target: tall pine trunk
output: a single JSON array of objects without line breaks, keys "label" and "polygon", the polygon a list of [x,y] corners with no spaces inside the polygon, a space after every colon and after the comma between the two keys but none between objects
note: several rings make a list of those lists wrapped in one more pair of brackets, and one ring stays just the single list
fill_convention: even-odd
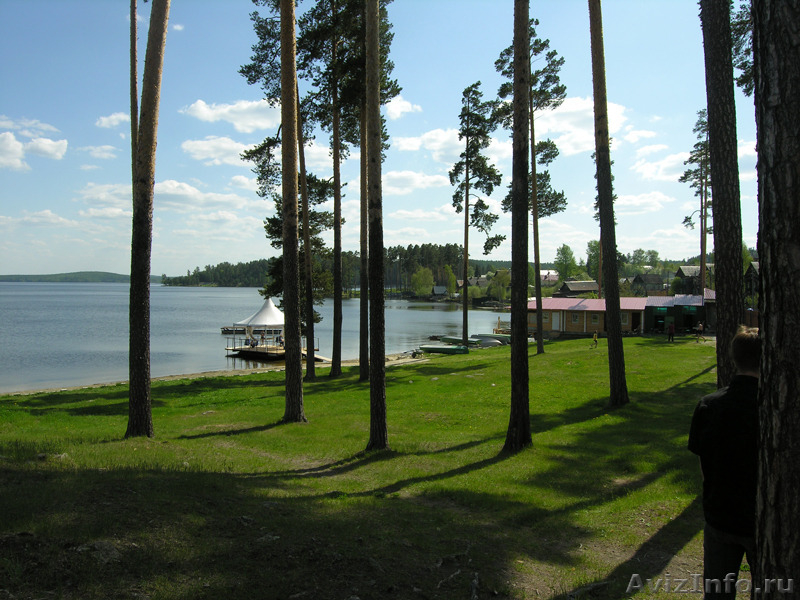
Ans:
[{"label": "tall pine trunk", "polygon": [[797,36],[797,25],[800,21],[800,0],[756,0],[753,4],[756,121],[757,125],[759,222],[760,300],[762,356],[759,396],[759,420],[760,432],[756,530],[758,559],[753,581],[762,582],[766,579],[794,579],[795,594],[776,594],[777,598],[797,598],[800,573],[800,547],[797,536],[800,525],[800,407],[800,371],[797,366],[797,345],[800,338],[800,177],[800,49]]},{"label": "tall pine trunk", "polygon": [[469,335],[468,331],[469,289],[468,275],[469,257],[469,194],[470,184],[469,141],[469,135],[465,136],[466,144],[464,176],[465,185],[464,200],[464,236],[463,259],[463,268],[464,274],[462,295],[462,344],[468,348],[468,339]]},{"label": "tall pine trunk", "polygon": [[298,211],[297,194],[298,178],[297,155],[298,142],[297,119],[297,93],[295,23],[294,0],[280,0],[281,51],[281,100],[282,134],[281,145],[282,161],[283,237],[283,251],[285,366],[285,410],[283,421],[288,422],[306,422],[303,404],[302,360],[300,324],[299,271],[298,242]]},{"label": "tall pine trunk", "polygon": [[[133,168],[133,204],[129,316],[129,418],[125,437],[145,436],[152,437],[154,433],[150,381],[150,280],[156,148],[162,71],[170,4],[170,0],[154,0],[152,4],[142,88],[142,97],[135,144],[135,164]],[[135,33],[132,28],[132,42],[135,47]],[[132,14],[132,22],[137,18]],[[132,69],[134,59],[132,50]]]},{"label": "tall pine trunk", "polygon": [[304,270],[304,282],[305,292],[304,305],[306,325],[306,381],[312,381],[316,379],[315,343],[313,271],[313,256],[310,232],[310,212],[304,146],[304,137],[303,133],[304,125],[300,104],[299,89],[296,89],[297,99],[297,117],[299,173],[302,203],[302,223]]},{"label": "tall pine trunk", "polygon": [[[531,167],[531,206],[534,250],[535,294],[537,308],[536,313],[536,332],[537,354],[544,354],[543,333],[543,320],[542,299],[540,253],[538,218],[539,211],[538,206],[538,187],[536,167],[536,144],[533,108],[533,93],[529,92],[530,143]],[[530,58],[528,64],[528,72],[530,75]],[[527,271],[525,276],[527,281]]]},{"label": "tall pine trunk", "polygon": [[381,62],[379,40],[379,0],[366,0],[366,99],[368,139],[369,283],[370,378],[370,435],[366,450],[387,449],[388,445],[385,374],[384,253],[383,242],[381,160],[382,133],[380,109],[380,68]]},{"label": "tall pine trunk", "polygon": [[595,135],[598,199],[601,233],[601,249],[607,258],[603,265],[603,277],[605,284],[606,327],[608,344],[610,392],[609,406],[621,406],[629,402],[627,387],[621,324],[619,286],[616,258],[616,245],[608,122],[607,100],[601,5],[600,0],[589,0],[590,29],[594,103]]},{"label": "tall pine trunk", "polygon": [[368,128],[366,103],[363,103],[361,114],[361,153],[360,170],[361,174],[360,197],[360,312],[359,339],[359,381],[367,381],[369,377],[369,259],[368,233],[369,229],[368,204]]},{"label": "tall pine trunk", "polygon": [[[339,75],[338,62],[338,41],[334,39],[331,45],[333,72],[331,91],[332,113],[332,147],[333,169],[334,199],[334,238],[333,261],[333,285],[334,289],[333,308],[333,338],[332,361],[329,375],[336,378],[342,374],[341,366],[342,328],[342,271],[341,204],[342,200],[341,187],[341,142],[338,82]],[[335,22],[337,12],[336,1],[331,1],[331,9]]]},{"label": "tall pine trunk", "polygon": [[505,451],[518,451],[532,443],[529,407],[529,375],[527,334],[528,214],[528,128],[529,121],[528,100],[530,85],[530,68],[528,27],[529,19],[529,0],[514,0],[514,70],[512,184],[512,222],[511,357],[511,405],[508,429],[504,447]]},{"label": "tall pine trunk", "polygon": [[700,0],[700,14],[703,33],[708,113],[709,147],[712,194],[717,319],[716,330],[717,346],[717,381],[719,387],[727,385],[737,370],[728,350],[743,317],[744,307],[741,218],[732,54],[729,0]]}]

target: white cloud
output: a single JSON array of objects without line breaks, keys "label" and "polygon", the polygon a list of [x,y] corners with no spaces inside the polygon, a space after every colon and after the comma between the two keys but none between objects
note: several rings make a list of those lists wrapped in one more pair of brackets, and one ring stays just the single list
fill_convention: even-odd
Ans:
[{"label": "white cloud", "polygon": [[236,131],[250,134],[254,131],[275,128],[280,122],[280,108],[272,106],[264,99],[256,101],[249,101],[243,100],[230,104],[208,104],[202,100],[198,100],[189,106],[182,108],[179,112],[193,117],[205,122],[225,121],[233,125]]},{"label": "white cloud", "polygon": [[185,27],[181,24],[173,24],[171,27],[173,31],[183,31]]},{"label": "white cloud", "polygon": [[68,140],[53,140],[46,138],[35,138],[25,144],[25,151],[33,154],[47,158],[58,160],[62,159],[66,152],[68,147]]},{"label": "white cloud", "polygon": [[24,160],[25,155],[25,151],[23,143],[17,140],[14,134],[10,132],[4,132],[0,134],[0,168],[8,168],[14,170],[27,170],[30,168]]},{"label": "white cloud", "polygon": [[509,139],[500,140],[492,137],[489,147],[486,150],[486,155],[490,163],[496,166],[505,161],[511,160],[513,152],[513,142]]},{"label": "white cloud", "polygon": [[756,142],[752,140],[738,140],[738,157],[740,158],[752,156],[757,157]]},{"label": "white cloud", "polygon": [[232,177],[230,183],[232,186],[254,192],[258,191],[258,183],[255,177],[249,177],[241,175],[237,175]]},{"label": "white cloud", "polygon": [[76,222],[59,216],[48,209],[44,210],[33,213],[25,213],[21,220],[24,224],[44,226],[48,225],[59,225],[74,226],[78,224]]},{"label": "white cloud", "polygon": [[129,220],[132,215],[132,210],[119,207],[105,207],[103,208],[91,208],[87,210],[79,211],[80,216],[92,219],[100,219],[113,220],[122,219]]},{"label": "white cloud", "polygon": [[616,215],[636,215],[650,213],[659,211],[664,208],[664,205],[675,202],[675,199],[659,191],[654,191],[635,195],[620,195],[614,203],[615,211]]},{"label": "white cloud", "polygon": [[117,112],[107,116],[103,116],[97,119],[95,126],[103,128],[112,128],[116,127],[122,123],[130,123],[130,115],[124,112]]},{"label": "white cloud", "polygon": [[384,174],[382,178],[383,192],[386,196],[399,195],[408,195],[419,189],[424,189],[450,186],[449,178],[442,175],[429,175],[407,170],[405,171],[391,171]]},{"label": "white cloud", "polygon": [[423,134],[417,137],[394,137],[391,144],[400,151],[418,151],[422,149],[430,151],[434,160],[450,164],[454,163],[457,160],[461,150],[461,143],[458,139],[458,133],[457,129],[434,129]]},{"label": "white cloud", "polygon": [[636,143],[642,139],[655,137],[657,135],[656,132],[647,130],[635,130],[632,125],[625,128],[625,134],[622,136],[624,140],[630,143]]},{"label": "white cloud", "polygon": [[87,146],[78,148],[78,150],[88,152],[91,157],[98,159],[112,159],[116,158],[116,153],[118,149],[110,145],[104,145],[100,146]]},{"label": "white cloud", "polygon": [[219,165],[248,166],[241,158],[241,153],[249,147],[226,137],[208,136],[202,140],[187,140],[181,144],[181,148],[193,158],[196,160],[202,161],[207,165]]},{"label": "white cloud", "polygon": [[[566,99],[561,106],[551,111],[546,111],[536,116],[537,138],[542,139],[548,137],[552,138],[562,153],[566,155],[571,155],[583,152],[592,152],[595,146],[593,102],[591,98],[570,97]],[[609,121],[609,132],[612,137],[622,128],[626,120],[624,106],[609,101],[608,105]]]},{"label": "white cloud", "polygon": [[386,108],[386,114],[390,120],[394,120],[398,119],[407,113],[422,112],[422,107],[405,100],[402,95],[398,95],[387,103]]},{"label": "white cloud", "polygon": [[305,146],[305,158],[307,166],[313,169],[326,169],[332,172],[332,158],[330,150],[327,146],[320,144],[315,140],[313,140]]},{"label": "white cloud", "polygon": [[132,201],[132,192],[131,183],[121,184],[97,184],[90,182],[78,193],[86,203],[109,207],[126,208],[130,206]]},{"label": "white cloud", "polygon": [[642,157],[662,151],[668,149],[668,146],[664,144],[655,144],[651,145],[643,146],[636,150],[636,157],[638,158]]},{"label": "white cloud", "polygon": [[58,132],[59,130],[55,127],[37,120],[24,118],[16,121],[4,115],[0,115],[0,129],[4,129],[16,131],[22,136],[31,138],[41,136],[48,133]]},{"label": "white cloud", "polygon": [[198,208],[209,209],[217,208],[221,210],[243,209],[256,204],[260,204],[259,200],[252,201],[236,194],[227,194],[204,192],[186,183],[173,180],[166,180],[155,184],[155,203],[157,209],[171,209],[181,212],[187,212]]},{"label": "white cloud", "polygon": [[456,214],[452,205],[443,205],[436,208],[426,209],[416,208],[418,209],[401,209],[391,212],[388,216],[395,219],[415,221],[418,222],[434,222],[451,221]]},{"label": "white cloud", "polygon": [[100,167],[96,165],[85,164],[80,166],[80,170],[87,171],[96,170],[100,168]]},{"label": "white cloud", "polygon": [[689,152],[683,152],[672,154],[658,161],[648,161],[644,159],[640,159],[630,168],[635,172],[639,174],[643,179],[651,181],[677,181],[685,170],[684,161],[689,158]]}]

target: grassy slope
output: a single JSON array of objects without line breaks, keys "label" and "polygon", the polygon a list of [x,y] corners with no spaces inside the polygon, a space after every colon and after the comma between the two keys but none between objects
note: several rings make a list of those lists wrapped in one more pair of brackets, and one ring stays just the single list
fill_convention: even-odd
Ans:
[{"label": "grassy slope", "polygon": [[696,399],[714,389],[714,348],[686,339],[670,345],[656,338],[631,338],[624,341],[631,405],[617,411],[607,411],[607,354],[582,340],[549,343],[543,356],[530,355],[533,447],[517,455],[501,455],[509,406],[508,347],[388,369],[387,387],[390,452],[363,454],[368,435],[369,393],[354,369],[333,382],[324,377],[304,388],[308,424],[279,424],[283,412],[282,373],[160,382],[152,387],[157,438],[122,440],[127,417],[127,388],[118,386],[0,399],[0,587],[18,598],[42,597],[48,591],[65,598],[199,598],[469,598],[473,588],[477,598],[552,598],[593,582],[608,581],[599,597],[621,598],[634,572],[645,578],[668,572],[674,578],[701,571],[701,516],[697,462],[685,449],[689,421]]}]

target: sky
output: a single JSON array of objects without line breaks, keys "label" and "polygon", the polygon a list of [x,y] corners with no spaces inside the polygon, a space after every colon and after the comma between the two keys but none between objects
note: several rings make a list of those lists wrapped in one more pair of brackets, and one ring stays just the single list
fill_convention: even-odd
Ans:
[{"label": "sky", "polygon": [[[129,85],[129,3],[119,0],[0,0],[0,274],[42,274],[91,270],[129,273],[131,226]],[[264,102],[261,87],[248,85],[238,69],[250,61],[255,36],[249,14],[256,9],[250,0],[173,0],[167,37],[158,132],[152,263],[152,274],[176,275],[225,261],[237,263],[276,255],[264,234],[263,219],[275,213],[272,202],[258,197],[252,168],[239,155],[276,131],[280,114]],[[696,137],[692,130],[705,101],[702,36],[696,0],[606,0],[602,6],[619,252],[655,249],[663,259],[682,260],[699,254],[699,230],[682,227],[683,218],[700,206],[688,185],[677,182]],[[391,143],[383,168],[384,245],[463,243],[463,216],[455,213],[448,174],[463,148],[457,133],[462,91],[479,80],[485,99],[495,98],[501,79],[493,67],[499,53],[512,43],[513,0],[395,0],[388,8],[394,34],[391,55],[402,94],[383,108]],[[595,197],[592,87],[588,8],[586,0],[531,0],[531,15],[540,21],[537,31],[566,60],[560,74],[568,95],[560,108],[536,114],[536,138],[555,140],[561,155],[550,167],[553,187],[566,193],[567,210],[540,222],[542,261],[553,261],[558,247],[567,244],[578,260],[586,257],[587,243],[600,237],[593,206]],[[737,125],[744,243],[754,248],[757,234],[755,126],[753,102],[736,89]],[[488,257],[483,256],[483,238],[477,231],[470,234],[470,256],[510,261],[510,217],[499,208],[511,178],[511,133],[498,129],[486,154],[503,175],[503,184],[485,201],[501,216],[493,231],[509,238]],[[353,148],[343,166],[343,250],[359,250],[358,148]],[[327,134],[319,131],[307,153],[308,169],[323,178],[333,175]],[[143,64],[150,3],[139,2],[139,57]]]}]

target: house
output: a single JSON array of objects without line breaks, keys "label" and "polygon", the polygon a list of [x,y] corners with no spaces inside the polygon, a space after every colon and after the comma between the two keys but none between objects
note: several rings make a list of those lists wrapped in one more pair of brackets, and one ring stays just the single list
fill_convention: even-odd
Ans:
[{"label": "house", "polygon": [[439,286],[435,285],[432,289],[432,296],[435,298],[444,298],[448,296],[447,290],[446,286]]},{"label": "house", "polygon": [[565,281],[559,289],[553,293],[553,298],[574,298],[582,294],[587,294],[591,293],[598,294],[599,290],[599,287],[596,281],[591,280],[589,281]]},{"label": "house", "polygon": [[755,298],[759,295],[759,285],[760,267],[759,262],[753,260],[748,267],[744,275],[744,282],[745,296]]},{"label": "house", "polygon": [[663,291],[664,283],[661,275],[654,273],[637,274],[633,279],[632,286],[633,293],[637,295],[647,296],[651,292],[659,292]]},{"label": "house", "polygon": [[716,324],[715,295],[714,290],[705,289],[705,295],[677,294],[673,296],[651,296],[646,299],[644,330],[648,332],[662,332],[666,331],[670,323],[674,324],[677,332],[690,332],[694,330],[699,322],[703,322],[707,331],[715,328]]},{"label": "house", "polygon": [[[700,265],[684,265],[679,267],[676,273],[676,277],[682,279],[683,283],[681,292],[692,294],[701,294]],[[706,263],[706,278],[705,287],[713,287],[714,267],[714,263]]]},{"label": "house", "polygon": [[[542,298],[543,335],[548,338],[569,335],[575,336],[592,335],[596,330],[599,334],[605,331],[605,299],[557,298]],[[635,297],[620,298],[621,321],[623,333],[641,332],[647,298]],[[531,334],[536,334],[537,312],[537,304],[535,298],[528,301],[528,329]]]},{"label": "house", "polygon": [[556,285],[559,279],[558,272],[554,270],[540,270],[540,280],[542,285],[548,286],[552,286]]}]

